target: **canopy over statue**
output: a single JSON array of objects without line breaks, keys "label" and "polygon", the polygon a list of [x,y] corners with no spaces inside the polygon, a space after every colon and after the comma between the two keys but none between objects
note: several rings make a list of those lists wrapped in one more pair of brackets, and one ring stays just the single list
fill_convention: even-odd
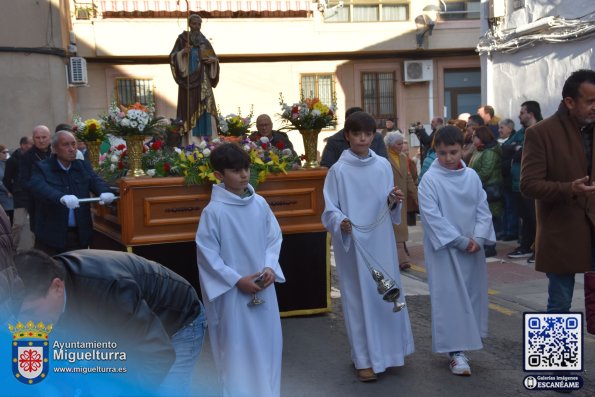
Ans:
[{"label": "canopy over statue", "polygon": [[178,93],[177,114],[178,119],[184,120],[186,129],[192,128],[192,136],[217,136],[217,109],[212,89],[217,85],[219,78],[219,61],[210,42],[200,31],[203,19],[197,14],[192,14],[188,20],[190,30],[182,33],[178,37],[170,54],[170,63],[173,76],[179,87]]}]

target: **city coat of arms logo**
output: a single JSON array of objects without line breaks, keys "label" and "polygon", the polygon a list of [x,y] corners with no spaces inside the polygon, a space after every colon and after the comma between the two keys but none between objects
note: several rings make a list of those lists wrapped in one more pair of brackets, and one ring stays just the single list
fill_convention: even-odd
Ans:
[{"label": "city coat of arms logo", "polygon": [[45,379],[49,370],[49,341],[48,336],[53,328],[52,323],[46,326],[42,321],[35,325],[32,320],[23,325],[20,321],[15,326],[9,325],[9,329],[13,336],[12,345],[12,370],[16,379],[25,384],[35,384],[40,382]]}]

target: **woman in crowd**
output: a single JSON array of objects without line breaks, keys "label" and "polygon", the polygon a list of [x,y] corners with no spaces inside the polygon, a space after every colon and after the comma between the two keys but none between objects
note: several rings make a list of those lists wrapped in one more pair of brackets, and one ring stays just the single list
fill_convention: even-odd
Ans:
[{"label": "woman in crowd", "polygon": [[[502,151],[489,127],[481,126],[474,130],[472,138],[475,149],[470,161],[469,166],[477,172],[480,178],[483,187],[487,194],[487,198],[496,234],[501,233],[501,219],[503,210],[502,199],[502,178],[501,169]],[[495,245],[487,245],[484,247],[486,257],[495,256],[496,252]]]},{"label": "woman in crowd", "polygon": [[[417,205],[417,188],[409,171],[409,167],[408,156],[402,152],[404,141],[403,135],[397,131],[388,132],[385,138],[385,142],[388,149],[389,159],[393,172],[394,183],[403,193],[404,197],[404,202],[401,208],[401,223],[398,225],[393,225],[397,246],[400,270],[411,268],[410,259],[406,245],[408,238],[408,225],[406,221],[408,198],[413,197]],[[408,193],[413,193],[412,197]]]}]

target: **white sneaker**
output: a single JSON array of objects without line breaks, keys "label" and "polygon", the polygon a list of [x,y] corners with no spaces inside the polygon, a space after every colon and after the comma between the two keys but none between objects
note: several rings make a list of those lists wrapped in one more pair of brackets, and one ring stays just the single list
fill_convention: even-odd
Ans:
[{"label": "white sneaker", "polygon": [[450,360],[450,368],[452,373],[456,375],[465,376],[471,376],[471,370],[467,358],[463,352],[457,352],[449,354]]}]

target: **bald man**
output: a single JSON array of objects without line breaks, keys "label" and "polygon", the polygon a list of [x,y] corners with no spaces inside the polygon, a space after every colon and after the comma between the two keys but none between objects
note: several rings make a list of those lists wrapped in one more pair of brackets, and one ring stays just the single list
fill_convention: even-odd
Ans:
[{"label": "bald man", "polygon": [[256,122],[257,132],[252,133],[249,138],[253,141],[256,141],[263,137],[266,137],[270,140],[271,144],[279,149],[289,148],[295,153],[293,146],[287,134],[283,132],[277,131],[273,131],[273,126],[271,118],[266,114],[262,114],[257,117]]},{"label": "bald man", "polygon": [[44,125],[39,125],[34,128],[32,133],[33,141],[33,146],[28,151],[24,153],[20,164],[19,177],[19,183],[25,193],[23,198],[29,215],[29,222],[31,231],[35,231],[33,229],[35,213],[33,197],[30,188],[30,183],[33,166],[36,162],[44,160],[50,157],[51,153],[50,142],[51,144],[51,136],[49,128]]}]

